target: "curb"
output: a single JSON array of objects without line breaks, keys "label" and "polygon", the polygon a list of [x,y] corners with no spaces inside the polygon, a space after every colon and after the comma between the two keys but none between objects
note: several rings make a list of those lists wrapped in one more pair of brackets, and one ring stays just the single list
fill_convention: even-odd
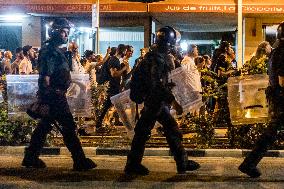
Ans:
[{"label": "curb", "polygon": [[[239,158],[244,157],[252,150],[244,149],[186,149],[190,157],[235,157]],[[105,155],[126,156],[129,152],[130,148],[113,148],[91,147],[83,147],[84,153],[85,151],[86,156]],[[25,151],[26,146],[0,146],[1,155],[11,155],[11,156],[15,155],[23,156]],[[41,153],[43,155],[55,155],[53,156],[62,155],[70,155],[70,153],[66,147],[44,147]],[[143,156],[172,156],[172,154],[168,148],[146,148]],[[265,157],[277,157],[284,158],[284,150],[270,150],[266,153]]]}]

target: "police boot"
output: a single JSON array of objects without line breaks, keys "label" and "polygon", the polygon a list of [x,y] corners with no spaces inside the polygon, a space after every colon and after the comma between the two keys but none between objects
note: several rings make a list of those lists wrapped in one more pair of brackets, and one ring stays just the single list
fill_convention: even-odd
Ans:
[{"label": "police boot", "polygon": [[238,168],[241,172],[246,174],[252,178],[257,178],[261,176],[261,173],[256,166],[249,164],[244,161]]},{"label": "police boot", "polygon": [[133,161],[130,156],[128,156],[126,165],[124,171],[126,175],[139,175],[144,176],[149,174],[149,172],[148,168],[147,168],[143,165],[138,161]]},{"label": "police boot", "polygon": [[188,156],[187,156],[186,152],[184,153],[179,157],[175,157],[175,158],[177,169],[178,174],[185,174],[187,170],[188,171],[193,171],[199,169],[200,167],[199,163],[196,162],[192,160],[188,160]]},{"label": "police boot", "polygon": [[33,152],[29,150],[26,150],[25,153],[24,158],[22,162],[22,166],[29,168],[45,168],[46,166],[46,164],[40,159],[39,158],[39,154]]},{"label": "police boot", "polygon": [[74,130],[68,130],[64,132],[63,133],[63,138],[66,146],[71,153],[72,158],[74,163],[73,164],[73,170],[76,171],[83,171],[95,168],[97,166],[91,159],[87,158],[86,157],[80,142]]},{"label": "police boot", "polygon": [[149,174],[149,172],[148,168],[147,168],[143,165],[141,163],[137,164],[129,164],[127,163],[125,167],[124,171],[126,175],[139,175],[144,176]]},{"label": "police boot", "polygon": [[74,163],[73,164],[73,170],[76,171],[84,171],[92,169],[98,166],[90,159],[85,157],[84,151],[83,151],[82,147],[81,147],[78,142],[78,146],[77,147],[72,149],[71,151],[72,157]]},{"label": "police boot", "polygon": [[238,169],[242,172],[253,178],[256,178],[261,176],[261,172],[257,169],[258,162],[259,163],[267,151],[269,146],[273,144],[276,141],[277,137],[277,125],[275,125],[272,123],[264,132],[260,137],[255,146],[255,147],[248,155],[244,160],[242,164],[240,165]]},{"label": "police boot", "polygon": [[85,159],[79,160],[74,161],[73,168],[74,171],[86,171],[97,167],[96,163],[94,163],[91,159],[87,158],[83,158]]},{"label": "police boot", "polygon": [[244,160],[240,166],[238,168],[241,172],[246,174],[252,178],[256,178],[261,176],[261,173],[256,166],[257,166],[258,162],[259,163],[263,156],[262,156],[258,150],[253,150]]},{"label": "police boot", "polygon": [[260,143],[256,145],[256,148],[251,151],[238,168],[241,172],[246,174],[252,178],[256,178],[261,176],[261,172],[258,170],[257,166],[259,162],[260,162],[266,151],[260,146],[258,145],[262,143]]}]

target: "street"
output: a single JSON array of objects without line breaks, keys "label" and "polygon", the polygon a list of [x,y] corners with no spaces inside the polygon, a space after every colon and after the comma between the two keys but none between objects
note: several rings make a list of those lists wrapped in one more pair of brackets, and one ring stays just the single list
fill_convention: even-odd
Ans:
[{"label": "street", "polygon": [[72,159],[68,156],[45,156],[41,158],[46,162],[48,168],[39,170],[20,167],[22,156],[12,156],[2,155],[0,158],[0,188],[7,188],[11,189],[18,188],[83,188],[137,188],[161,188],[165,189],[180,188],[217,188],[230,189],[235,188],[239,189],[243,188],[258,189],[276,189],[284,188],[284,158],[264,158],[260,165],[260,168],[263,174],[259,179],[252,179],[241,173],[236,169],[242,160],[242,158],[190,158],[197,161],[201,164],[201,168],[197,171],[189,173],[185,175],[176,175],[175,163],[172,157],[145,157],[142,163],[150,169],[150,174],[147,176],[131,177],[127,177],[123,174],[123,170],[126,160],[126,156],[96,156],[90,157],[99,165],[96,169],[84,172],[75,172],[71,170],[72,166]]}]

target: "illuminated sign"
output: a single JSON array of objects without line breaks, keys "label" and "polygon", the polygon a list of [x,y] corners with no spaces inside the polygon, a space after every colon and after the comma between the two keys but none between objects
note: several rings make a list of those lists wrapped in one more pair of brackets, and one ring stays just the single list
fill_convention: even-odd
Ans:
[{"label": "illuminated sign", "polygon": [[243,13],[284,13],[284,5],[244,5],[243,8]]},{"label": "illuminated sign", "polygon": [[100,12],[147,12],[147,5],[142,3],[126,3],[122,4],[116,3],[118,4],[100,4]]},{"label": "illuminated sign", "polygon": [[[237,13],[237,5],[234,4],[230,5],[208,5],[188,4],[149,4],[149,12],[201,12],[210,12],[231,13]],[[284,13],[284,5],[243,5],[242,10],[243,8],[243,13]]]},{"label": "illuminated sign", "polygon": [[236,11],[236,5],[204,5],[186,4],[150,4],[149,7],[149,12],[220,12],[235,13]]},{"label": "illuminated sign", "polygon": [[91,12],[92,8],[92,5],[86,4],[64,4],[66,5],[60,4],[29,4],[25,5],[0,5],[0,11],[3,12],[1,11],[17,10],[21,10],[25,12],[39,13],[43,13],[58,12],[56,13],[63,12]]},{"label": "illuminated sign", "polygon": [[[48,13],[52,12],[61,13],[71,12],[86,13],[91,13],[92,11],[92,4],[26,4],[10,5],[4,4],[6,5],[0,4],[0,11],[8,11],[18,9],[16,10],[21,10],[25,12],[42,13]],[[147,8],[146,4],[138,3],[126,3],[120,4],[100,4],[100,12],[147,12]]]},{"label": "illuminated sign", "polygon": [[[137,3],[115,3],[113,4],[100,4],[99,11],[102,12],[173,12],[171,13],[180,12],[204,12],[204,13],[208,12],[231,13],[237,13],[237,5],[233,4],[229,5],[219,5],[185,4],[171,4],[155,3],[151,4]],[[76,12],[81,13],[92,13],[92,4],[0,4],[0,11],[8,11],[19,10],[23,12],[44,13],[53,13],[51,12],[60,13]],[[243,13],[284,13],[284,4],[282,5],[243,5]]]}]

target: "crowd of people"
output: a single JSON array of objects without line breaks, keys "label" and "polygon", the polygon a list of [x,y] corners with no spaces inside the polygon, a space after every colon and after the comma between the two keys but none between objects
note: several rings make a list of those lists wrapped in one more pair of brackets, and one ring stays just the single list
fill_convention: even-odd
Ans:
[{"label": "crowd of people", "polygon": [[[208,83],[202,81],[201,77],[205,69],[214,74],[220,86],[226,84],[228,77],[237,75],[241,72],[237,68],[235,53],[230,43],[226,41],[221,41],[219,48],[214,50],[212,60],[210,55],[199,55],[198,46],[193,44],[188,45],[187,51],[183,53],[175,46],[180,34],[173,28],[168,26],[160,28],[157,33],[155,44],[148,48],[140,49],[141,55],[136,59],[133,68],[129,61],[135,49],[130,45],[120,44],[116,47],[108,47],[105,57],[90,50],[84,52],[83,58],[79,55],[78,46],[75,42],[70,42],[67,49],[60,48],[62,44],[67,44],[70,27],[69,22],[65,19],[57,19],[49,31],[50,39],[46,41],[38,53],[29,45],[17,49],[15,62],[11,63],[12,55],[11,51],[5,51],[1,64],[1,74],[28,74],[39,73],[39,80],[38,101],[49,106],[49,112],[46,116],[42,116],[32,135],[30,145],[26,150],[22,165],[26,167],[42,168],[46,167],[45,163],[39,159],[40,152],[43,147],[47,135],[51,130],[54,124],[58,123],[65,143],[72,156],[74,162],[73,169],[79,171],[91,169],[97,166],[91,159],[86,158],[76,132],[76,126],[69,108],[66,97],[66,93],[71,81],[71,74],[85,73],[89,74],[92,81],[101,84],[108,82],[107,96],[105,99],[102,112],[95,125],[97,129],[103,128],[103,120],[111,105],[110,97],[130,88],[130,98],[136,102],[135,97],[131,96],[140,79],[144,86],[140,86],[143,93],[142,101],[137,99],[137,103],[144,102],[144,107],[134,129],[135,133],[131,145],[131,150],[128,155],[125,170],[125,174],[131,174],[145,175],[149,174],[149,170],[141,164],[146,143],[157,120],[162,124],[167,141],[176,163],[178,173],[183,173],[197,169],[201,166],[196,162],[188,159],[187,154],[182,144],[182,135],[179,130],[177,122],[170,114],[170,107],[174,108],[178,114],[182,114],[183,110],[172,94],[171,89],[174,85],[168,81],[169,72],[179,67],[184,67],[194,76],[193,84],[194,90],[201,92]],[[259,177],[260,173],[256,166],[263,156],[269,143],[267,137],[273,138],[272,133],[276,133],[283,118],[283,93],[284,79],[282,65],[278,64],[284,56],[278,57],[283,54],[284,29],[284,22],[280,27],[278,39],[280,42],[271,58],[272,62],[270,71],[274,77],[270,79],[272,89],[277,91],[271,95],[279,95],[281,103],[277,110],[277,114],[272,123],[273,130],[269,129],[251,154],[238,169],[252,177]],[[265,58],[264,68],[255,73],[265,73],[272,48],[268,42],[262,42],[258,47],[256,53],[244,66],[242,71],[250,73],[255,68],[259,68],[259,60]],[[223,95],[210,105],[213,110],[217,104],[219,109],[228,109],[227,96]],[[273,98],[274,109],[280,101]],[[224,94],[226,94],[227,87],[223,87]],[[141,79],[141,74],[147,76]]]},{"label": "crowd of people", "polygon": [[0,73],[1,75],[6,74],[19,74],[23,75],[34,74],[38,73],[37,71],[37,67],[38,49],[34,48],[29,45],[27,45],[23,47],[18,47],[15,51],[15,58],[13,62],[12,63],[13,56],[12,52],[8,50],[3,52],[3,56],[1,51],[0,53],[0,63],[1,61]]},{"label": "crowd of people", "polygon": [[[89,74],[92,81],[102,84],[108,81],[109,83],[106,100],[103,104],[102,112],[95,125],[97,131],[105,131],[103,121],[105,116],[112,105],[109,98],[129,88],[132,73],[143,59],[150,48],[140,48],[140,57],[135,57],[134,62],[129,62],[135,50],[133,46],[125,44],[121,44],[116,47],[107,47],[105,55],[97,54],[91,50],[86,50],[81,56],[79,52],[79,45],[73,41],[68,43],[67,47],[61,49],[67,57],[71,74]],[[184,67],[191,73],[193,90],[203,93],[210,83],[202,80],[202,76],[209,73],[215,73],[215,78],[220,86],[227,82],[228,77],[239,74],[235,57],[235,53],[230,43],[226,41],[221,41],[219,47],[213,51],[212,56],[208,54],[199,55],[198,46],[194,44],[188,44],[187,50],[183,51],[177,46],[170,50],[169,62],[171,62],[170,69],[172,70],[179,67]],[[1,63],[0,74],[38,74],[38,49],[26,44],[26,46],[17,48],[14,61],[12,63],[13,54],[8,50],[3,53],[4,57],[0,52],[0,59]],[[268,58],[271,51],[271,46],[267,41],[263,41],[258,47],[254,56],[243,66],[242,71],[251,74],[253,69],[255,73],[255,68],[259,67],[258,60],[264,57]],[[226,95],[224,98],[220,98],[217,103],[215,99],[211,98],[207,104],[209,111],[213,112],[217,107],[224,110],[228,108],[226,102]],[[83,135],[89,135],[83,128],[79,131]],[[267,69],[267,65],[263,65],[265,67],[256,73],[263,73],[263,69]],[[117,114],[114,114],[115,119],[118,121]],[[122,122],[116,121],[117,125]],[[226,93],[226,87],[223,92]]]}]

